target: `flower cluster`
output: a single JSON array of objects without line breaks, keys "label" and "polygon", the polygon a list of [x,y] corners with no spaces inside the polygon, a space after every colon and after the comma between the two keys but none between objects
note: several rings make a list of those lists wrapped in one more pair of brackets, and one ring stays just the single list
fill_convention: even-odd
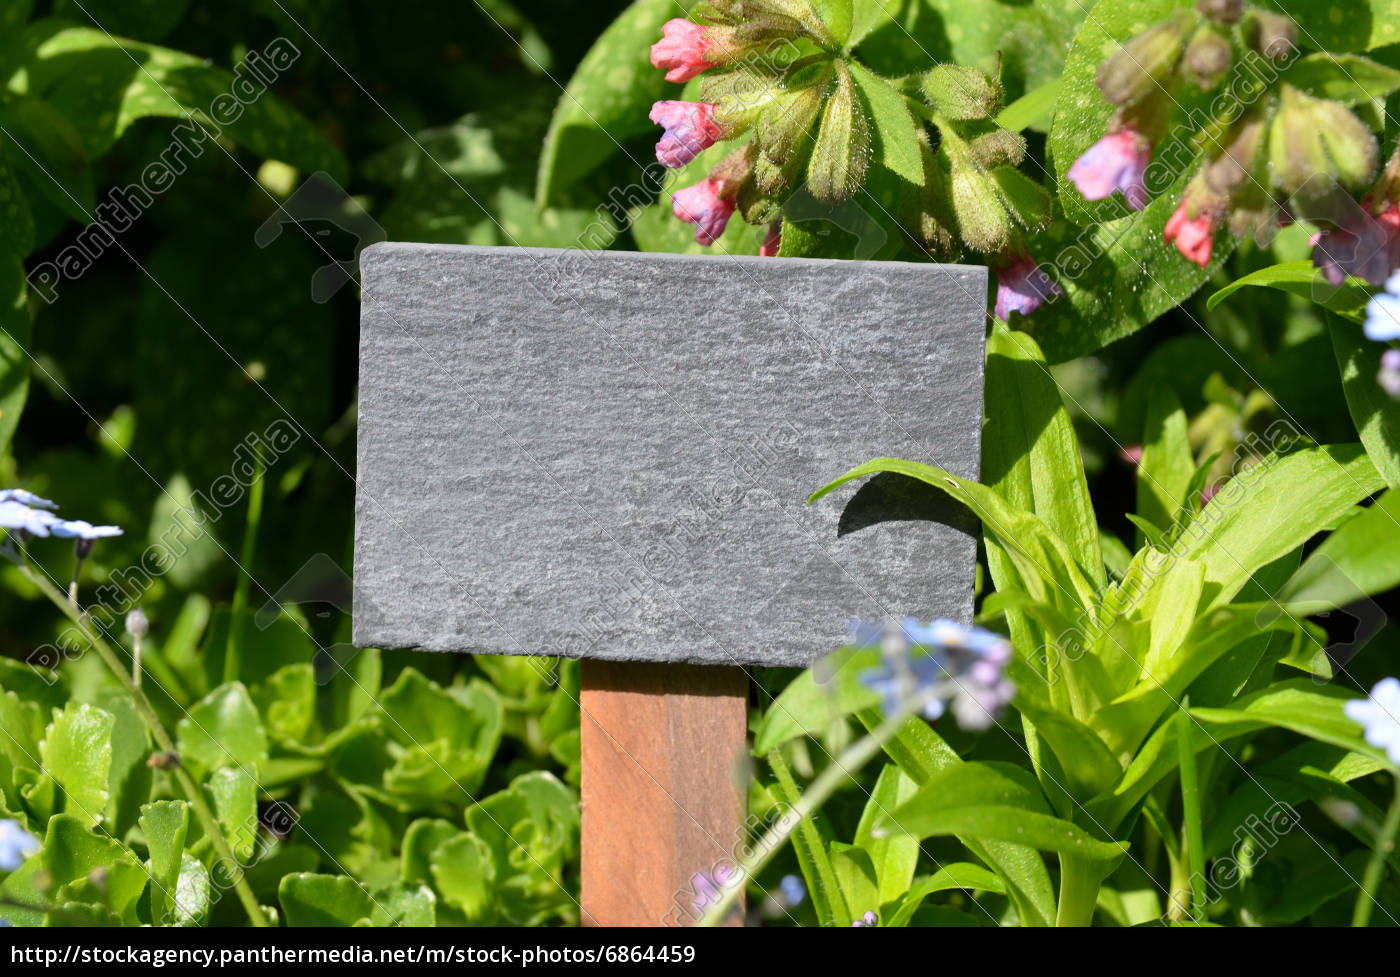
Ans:
[{"label": "flower cluster", "polygon": [[[902,242],[933,258],[952,260],[966,249],[986,255],[998,276],[997,315],[1028,314],[1062,290],[1029,255],[1026,236],[1050,222],[1051,204],[1045,189],[1016,169],[1026,154],[1025,139],[996,125],[1004,94],[999,80],[977,69],[941,64],[922,75],[898,80],[883,79],[856,62],[811,5],[787,0],[709,0],[693,10],[700,23],[675,18],[664,25],[662,39],[651,47],[651,63],[675,83],[699,78],[699,101],[664,100],[654,103],[649,117],[664,129],[655,154],[667,168],[683,168],[717,143],[749,137],[700,182],[673,193],[674,216],[695,226],[696,242],[712,246],[737,212],[746,223],[769,228],[759,254],[776,255],[781,247],[781,219],[786,202],[799,187],[824,204],[838,205],[867,187],[875,145],[872,106],[882,106],[881,127],[905,128],[909,146],[919,153],[906,160],[894,213],[873,202],[900,229]],[[903,140],[901,133],[881,131],[883,139]]]},{"label": "flower cluster", "polygon": [[55,503],[22,489],[0,489],[0,528],[30,536],[67,538],[76,539],[81,547],[84,543],[90,546],[96,539],[121,535],[122,531],[118,526],[95,525],[83,520],[64,520],[51,511],[59,508]]},{"label": "flower cluster", "polygon": [[1003,674],[1013,654],[1008,640],[997,633],[939,618],[927,624],[906,617],[896,624],[853,623],[851,644],[882,649],[883,664],[860,675],[861,682],[884,697],[884,711],[890,715],[913,710],[933,721],[941,717],[949,704],[960,727],[981,731],[994,725],[999,710],[1015,696],[1015,687]]},{"label": "flower cluster", "polygon": [[1368,743],[1386,752],[1392,763],[1400,766],[1400,681],[1392,676],[1378,682],[1373,688],[1368,698],[1349,701],[1344,706],[1345,715],[1363,727],[1364,737]]},{"label": "flower cluster", "polygon": [[[1335,285],[1351,274],[1379,285],[1397,263],[1400,210],[1396,203],[1400,181],[1388,176],[1375,186],[1379,147],[1371,130],[1343,103],[1309,94],[1279,78],[1278,70],[1295,56],[1297,28],[1289,18],[1271,10],[1247,8],[1243,0],[1197,0],[1196,9],[1180,11],[1126,42],[1099,67],[1098,84],[1105,99],[1117,107],[1102,138],[1072,164],[1067,175],[1087,201],[1098,201],[1120,192],[1129,206],[1140,211],[1148,204],[1147,176],[1154,149],[1163,143],[1182,88],[1216,89],[1236,62],[1254,79],[1273,78],[1250,105],[1236,102],[1205,125],[1195,140],[1206,161],[1189,182],[1164,230],[1164,238],[1188,260],[1206,268],[1212,259],[1217,234],[1224,228],[1237,237],[1305,219],[1319,226],[1313,261]],[[1353,194],[1367,194],[1359,207]]]}]

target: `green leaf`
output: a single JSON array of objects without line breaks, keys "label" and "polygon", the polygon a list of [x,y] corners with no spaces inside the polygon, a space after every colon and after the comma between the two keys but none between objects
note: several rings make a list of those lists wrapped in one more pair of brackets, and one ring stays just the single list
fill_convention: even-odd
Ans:
[{"label": "green leaf", "polygon": [[832,654],[820,666],[803,671],[781,692],[766,712],[755,735],[754,755],[763,756],[784,743],[799,736],[819,736],[840,718],[879,704],[881,696],[860,682],[860,675],[865,670],[879,665],[880,650],[844,648]]},{"label": "green leaf", "polygon": [[[811,813],[804,813],[791,835],[792,844],[820,925],[827,926],[848,926],[855,918],[845,900],[843,890],[825,843]],[[775,795],[790,808],[795,808],[801,798],[801,793],[780,751],[776,750],[767,755],[768,762],[777,779]]]},{"label": "green leaf", "polygon": [[1027,129],[1042,131],[1048,130],[1054,111],[1061,83],[1059,78],[1055,78],[1038,86],[1004,108],[996,119],[997,126],[1011,132],[1021,132]]},{"label": "green leaf", "polygon": [[175,907],[182,861],[189,825],[189,810],[184,800],[155,801],[142,806],[139,822],[146,839],[151,879],[150,901],[152,922],[156,925],[166,925],[173,919],[172,911]]},{"label": "green leaf", "polygon": [[213,772],[208,779],[207,792],[217,820],[236,857],[245,864],[253,856],[258,830],[257,805],[257,785],[253,774],[246,768],[223,767]]},{"label": "green leaf", "polygon": [[431,889],[426,886],[395,885],[374,894],[374,905],[370,918],[370,925],[381,927],[395,926],[412,927],[431,927],[437,925],[436,910],[436,897]]},{"label": "green leaf", "polygon": [[536,200],[541,207],[554,203],[560,193],[621,149],[625,140],[657,129],[647,116],[652,103],[663,98],[671,87],[664,79],[664,72],[652,67],[649,60],[650,45],[661,39],[661,26],[669,19],[685,16],[694,0],[635,0],[596,40],[575,71],[557,105],[543,144],[536,186]]},{"label": "green leaf", "polygon": [[839,45],[844,46],[850,42],[853,18],[853,0],[811,0],[812,5],[818,16],[830,31]]},{"label": "green leaf", "polygon": [[500,697],[483,681],[445,689],[410,667],[402,672],[397,682],[380,697],[384,731],[399,748],[383,776],[384,787],[392,793],[406,797],[438,798],[450,795],[465,804],[479,788],[500,739],[503,720]]},{"label": "green leaf", "polygon": [[[868,911],[877,909],[880,905],[879,887],[875,868],[869,852],[860,847],[833,842],[830,847],[831,864],[850,917],[839,921],[839,925],[848,926]],[[918,839],[912,839],[916,846]]]},{"label": "green leaf", "polygon": [[1148,521],[1160,533],[1165,533],[1175,525],[1183,509],[1188,507],[1188,490],[1196,468],[1189,441],[1186,415],[1172,389],[1164,385],[1153,385],[1150,393],[1142,442],[1142,456],[1138,467],[1136,491],[1138,516]]},{"label": "green leaf", "polygon": [[107,817],[114,837],[123,838],[139,818],[141,806],[149,800],[153,774],[147,762],[151,752],[151,742],[147,726],[128,698],[112,698],[107,707],[114,720],[111,735],[112,754],[109,775]]},{"label": "green leaf", "polygon": [[1219,606],[1236,595],[1255,570],[1287,554],[1346,514],[1354,504],[1385,486],[1360,444],[1310,447],[1271,456],[1229,479],[1172,548],[1171,557],[1198,560],[1205,564],[1203,607]]},{"label": "green leaf", "polygon": [[235,682],[218,687],[193,706],[177,726],[177,747],[184,764],[199,781],[215,769],[229,765],[260,767],[268,760],[268,743],[257,710],[242,683]]},{"label": "green leaf", "polygon": [[430,865],[433,883],[445,902],[462,912],[469,924],[489,923],[493,917],[493,902],[496,877],[496,865],[489,847],[480,838],[458,831],[456,836],[442,843],[432,852]]},{"label": "green leaf", "polygon": [[88,821],[61,813],[50,820],[41,854],[42,863],[57,890],[53,901],[61,903],[71,897],[63,891],[81,890],[84,895],[96,895],[98,891],[91,879],[94,870],[105,870],[105,879],[101,884],[102,900],[124,921],[134,924],[136,905],[148,881],[148,871],[130,852],[107,836],[91,832]]},{"label": "green leaf", "polygon": [[1359,754],[1379,760],[1382,754],[1363,740],[1359,725],[1344,714],[1343,708],[1346,702],[1360,697],[1357,692],[1334,686],[1321,686],[1310,679],[1297,679],[1279,683],[1242,698],[1232,708],[1192,708],[1192,715],[1205,722],[1230,729],[1232,735],[1268,726],[1282,727],[1325,743],[1329,743]]},{"label": "green leaf", "polygon": [[1095,586],[1102,586],[1106,580],[1096,518],[1086,482],[1078,441],[1055,381],[1036,342],[1029,335],[997,327],[987,341],[985,396],[987,414],[982,443],[982,473],[984,481],[1011,504],[1036,515],[1066,544],[1080,568]]},{"label": "green leaf", "polygon": [[1265,267],[1239,278],[1211,294],[1207,300],[1207,309],[1212,310],[1240,289],[1248,287],[1268,287],[1310,300],[1345,318],[1360,322],[1364,317],[1364,311],[1372,291],[1357,279],[1349,279],[1339,286],[1333,286],[1322,277],[1322,273],[1309,260],[1299,260]]},{"label": "green leaf", "polygon": [[1052,816],[1043,797],[1019,779],[1007,776],[1006,769],[980,763],[967,763],[939,774],[921,787],[918,794],[891,815],[877,822],[876,832],[899,830],[914,832],[920,837],[952,834],[1012,842],[1082,858],[1108,860],[1120,857],[1126,846],[1098,839],[1079,826]]},{"label": "green leaf", "polygon": [[[34,25],[36,45],[29,68],[31,93],[45,98],[80,134],[87,160],[100,158],[135,121],[149,116],[185,119],[175,130],[183,152],[171,156],[179,165],[167,164],[177,175],[188,166],[188,160],[210,149],[214,133],[222,133],[257,154],[308,171],[325,171],[340,183],[348,177],[344,156],[316,127],[269,91],[249,100],[234,98],[235,75],[194,56],[154,45],[114,37],[100,30],[48,21]],[[280,49],[284,57],[296,58],[284,40]],[[70,70],[74,59],[80,59],[81,71]]]},{"label": "green leaf", "polygon": [[89,22],[103,30],[114,34],[134,37],[144,40],[158,40],[175,27],[183,18],[191,0],[57,0],[52,15],[86,23]]},{"label": "green leaf", "polygon": [[1350,415],[1371,460],[1391,487],[1400,487],[1400,403],[1390,397],[1377,383],[1380,361],[1387,345],[1368,341],[1357,326],[1329,315],[1328,326],[1334,351],[1340,370],[1343,390]]},{"label": "green leaf", "polygon": [[[4,133],[0,133],[0,173],[0,232],[3,232],[5,244],[0,250],[0,257],[4,258],[7,264],[12,257],[16,259],[26,257],[35,245],[35,225],[21,185],[8,160],[10,154],[17,151],[9,143],[9,139]],[[6,281],[6,305],[10,302],[11,289]]]},{"label": "green leaf", "polygon": [[464,833],[459,826],[441,819],[421,818],[412,822],[403,838],[401,865],[401,877],[408,883],[432,883],[431,864],[432,853],[443,843]]},{"label": "green leaf", "polygon": [[873,123],[875,158],[888,169],[915,186],[923,186],[925,177],[918,135],[919,126],[910,112],[905,97],[887,82],[856,62],[851,62],[851,76],[863,104]]},{"label": "green leaf", "polygon": [[208,870],[202,862],[186,852],[181,855],[179,873],[174,893],[171,924],[181,926],[201,926],[205,924],[211,908],[211,896],[213,889]]},{"label": "green leaf", "polygon": [[1309,556],[1279,592],[1278,598],[1294,614],[1309,615],[1344,606],[1363,597],[1379,593],[1400,584],[1400,492],[1392,489],[1382,495],[1370,506],[1329,535]]},{"label": "green leaf", "polygon": [[286,744],[302,742],[311,729],[315,713],[316,691],[314,669],[312,663],[297,663],[285,666],[250,690],[251,697],[262,715],[267,732],[275,742]]},{"label": "green leaf", "polygon": [[1358,0],[1344,8],[1329,0],[1264,0],[1265,5],[1286,14],[1296,22],[1300,45],[1322,50],[1343,51],[1367,50],[1400,42],[1400,3],[1395,0]]},{"label": "green leaf", "polygon": [[971,863],[951,863],[943,866],[933,875],[915,879],[892,912],[882,921],[882,925],[889,927],[899,927],[908,925],[915,912],[929,895],[952,889],[977,890],[1004,894],[1006,888],[996,875],[981,866]]},{"label": "green leaf", "polygon": [[358,882],[346,876],[308,873],[295,873],[283,878],[278,888],[278,899],[288,926],[328,926],[347,927],[371,916],[374,906],[370,896]]},{"label": "green leaf", "polygon": [[1313,96],[1351,105],[1368,102],[1400,89],[1400,71],[1387,67],[1361,55],[1318,53],[1297,59],[1282,72],[1281,80]]},{"label": "green leaf", "polygon": [[550,773],[535,771],[517,776],[507,788],[466,809],[468,828],[491,849],[498,888],[496,898],[497,909],[505,921],[520,925],[532,925],[575,904],[563,874],[578,853],[580,816],[578,796]]},{"label": "green leaf", "polygon": [[107,807],[112,756],[111,738],[115,718],[109,713],[87,704],[71,703],[51,722],[39,747],[43,768],[62,788],[66,796],[63,811],[90,826],[100,823]]},{"label": "green leaf", "polygon": [[8,137],[5,148],[10,164],[28,175],[31,183],[50,202],[72,219],[85,224],[92,220],[96,203],[94,181],[79,133],[53,106],[41,99],[14,93],[2,93],[0,97],[0,124]]},{"label": "green leaf", "polygon": [[896,765],[890,763],[882,769],[863,811],[855,836],[855,844],[868,854],[876,880],[877,897],[872,905],[884,905],[907,891],[916,868],[920,852],[919,839],[908,834],[896,832],[882,838],[874,837],[873,826],[881,815],[896,809],[916,793],[918,785]]}]

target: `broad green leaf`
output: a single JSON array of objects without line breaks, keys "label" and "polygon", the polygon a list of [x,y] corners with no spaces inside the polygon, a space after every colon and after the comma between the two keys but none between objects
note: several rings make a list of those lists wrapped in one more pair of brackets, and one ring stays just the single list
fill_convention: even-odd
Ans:
[{"label": "broad green leaf", "polygon": [[[1034,848],[1026,845],[960,835],[959,839],[974,854],[991,867],[1004,882],[1008,896],[1024,926],[1048,926],[1055,918],[1054,891],[1042,857]],[[961,765],[963,761],[925,722],[911,718],[895,735],[884,742],[883,749],[917,785],[922,786],[930,782],[938,773]],[[863,710],[858,717],[868,730],[875,730],[882,722],[882,715],[877,710]]]},{"label": "broad green leaf", "polygon": [[1400,88],[1400,72],[1360,55],[1317,53],[1297,59],[1282,72],[1281,80],[1313,96],[1352,105],[1380,98]]},{"label": "broad green leaf", "polygon": [[[31,339],[31,320],[28,303],[28,291],[21,261],[0,243],[0,450],[7,450],[26,402],[30,375],[30,360],[28,350]],[[4,164],[0,160],[0,219],[4,235],[19,234],[4,213],[6,206],[11,203],[24,207],[17,186],[6,186]]]},{"label": "broad green leaf", "polygon": [[468,924],[490,922],[493,917],[493,903],[496,869],[490,849],[482,840],[467,833],[458,832],[456,836],[442,843],[432,852],[430,864],[433,883],[445,902],[463,913]]},{"label": "broad green leaf", "polygon": [[929,895],[953,889],[975,890],[1004,893],[1004,885],[996,875],[981,866],[970,863],[951,863],[943,866],[933,875],[915,879],[898,902],[894,911],[881,921],[882,925],[890,927],[907,926],[915,912]]},{"label": "broad green leaf", "polygon": [[997,126],[1011,132],[1019,132],[1029,129],[1045,132],[1049,129],[1060,87],[1060,78],[1055,78],[1038,86],[1004,108],[996,119]]},{"label": "broad green leaf", "polygon": [[70,218],[84,224],[92,222],[96,203],[93,177],[79,133],[55,108],[42,99],[15,93],[0,93],[0,125],[9,141],[3,144],[10,164],[17,170],[27,174],[33,187]]},{"label": "broad green leaf", "polygon": [[1339,286],[1330,285],[1311,261],[1300,260],[1269,266],[1250,273],[1215,291],[1207,300],[1207,309],[1212,310],[1241,289],[1249,287],[1268,287],[1307,299],[1345,318],[1358,322],[1364,318],[1364,310],[1372,291],[1357,279],[1348,279]]},{"label": "broad green leaf", "polygon": [[1312,553],[1281,590],[1278,597],[1295,614],[1313,614],[1343,606],[1366,596],[1379,593],[1400,584],[1400,493],[1391,488],[1370,506],[1329,535]]},{"label": "broad green leaf", "polygon": [[1357,326],[1329,315],[1328,326],[1341,375],[1343,389],[1352,420],[1371,460],[1391,487],[1400,487],[1400,403],[1390,397],[1377,383],[1380,359],[1387,346],[1367,340]]},{"label": "broad green leaf", "polygon": [[179,873],[173,897],[172,918],[171,924],[181,926],[201,926],[205,924],[211,907],[211,895],[213,890],[208,869],[197,859],[186,852],[181,855]]},{"label": "broad green leaf", "polygon": [[1150,624],[1150,642],[1144,668],[1147,675],[1162,678],[1169,673],[1172,658],[1190,633],[1195,620],[1205,578],[1205,568],[1201,563],[1183,558],[1174,562],[1162,578]]},{"label": "broad green leaf", "polygon": [[[47,21],[33,27],[36,46],[30,65],[30,93],[45,98],[81,135],[88,160],[102,156],[136,120],[147,117],[181,118],[174,132],[183,152],[171,155],[180,165],[167,164],[175,176],[189,165],[188,160],[215,147],[213,133],[221,133],[266,158],[278,160],[308,172],[324,171],[340,183],[347,178],[344,156],[316,127],[269,91],[247,101],[233,96],[236,80],[233,73],[211,66],[199,57],[150,44],[117,38],[100,30]],[[288,42],[282,41],[278,62],[298,57]],[[74,57],[82,55],[82,71],[68,70]]]},{"label": "broad green leaf", "polygon": [[353,926],[358,920],[369,918],[373,912],[374,906],[370,896],[358,882],[346,876],[305,873],[298,873],[285,876],[278,887],[278,899],[288,926]]},{"label": "broad green leaf", "polygon": [[431,889],[424,885],[396,885],[374,893],[374,904],[369,923],[376,926],[431,927],[437,925],[436,912],[436,897]]},{"label": "broad green leaf", "polygon": [[257,837],[258,826],[257,807],[257,785],[254,778],[255,768],[251,771],[246,767],[224,767],[213,772],[208,779],[207,792],[217,820],[236,857],[242,862],[246,862],[252,857]]},{"label": "broad green leaf", "polygon": [[151,753],[151,742],[147,726],[129,699],[117,696],[106,705],[114,721],[111,733],[111,761],[109,773],[107,818],[114,837],[122,839],[139,818],[141,806],[150,799],[152,771],[147,762]]},{"label": "broad green leaf", "polygon": [[1121,775],[1122,768],[1099,736],[1088,726],[1068,714],[1053,707],[1042,692],[1046,680],[1028,666],[1016,661],[1010,671],[1018,691],[1013,705],[1034,727],[1037,739],[1043,740],[1060,762],[1063,784],[1075,797],[1087,798],[1111,787]]},{"label": "broad green leaf", "polygon": [[897,831],[878,839],[872,833],[873,825],[880,815],[895,810],[914,795],[918,785],[895,764],[889,764],[882,769],[863,811],[855,836],[855,844],[869,855],[876,878],[878,894],[876,905],[884,905],[906,891],[914,874],[920,853],[919,839]]},{"label": "broad green leaf", "polygon": [[1330,0],[1264,0],[1265,5],[1287,14],[1297,24],[1299,46],[1327,51],[1348,51],[1367,50],[1400,42],[1400,3],[1395,0],[1356,0],[1344,7]]},{"label": "broad green leaf", "polygon": [[1040,849],[1092,860],[1107,860],[1119,857],[1125,849],[1122,844],[1100,840],[1081,827],[1052,816],[1042,795],[998,769],[983,763],[967,763],[937,775],[921,787],[919,793],[890,816],[877,822],[876,831],[908,830],[922,837],[954,834],[1030,845]]},{"label": "broad green leaf", "polygon": [[398,748],[383,776],[384,787],[392,793],[410,797],[456,797],[461,804],[469,803],[484,777],[500,738],[503,719],[499,695],[482,681],[444,689],[410,667],[402,672],[397,682],[380,697],[384,731]]},{"label": "broad green leaf", "polygon": [[151,918],[154,925],[166,925],[174,919],[172,912],[175,908],[182,862],[189,825],[189,812],[185,801],[167,800],[142,805],[139,822],[147,844],[151,882],[150,894]]},{"label": "broad green leaf", "polygon": [[1136,498],[1137,514],[1165,533],[1175,525],[1182,510],[1188,504],[1187,491],[1196,468],[1189,441],[1186,416],[1172,388],[1154,384],[1150,393],[1142,443],[1142,455],[1137,472]]},{"label": "broad green leaf", "polygon": [[56,0],[53,15],[92,25],[106,32],[151,41],[159,40],[180,22],[189,6],[190,0]]},{"label": "broad green leaf", "polygon": [[288,664],[270,676],[266,681],[252,687],[250,694],[261,714],[268,734],[276,742],[289,744],[301,742],[310,731],[315,714],[315,678],[313,664],[309,663]]},{"label": "broad green leaf", "polygon": [[986,390],[987,416],[982,439],[982,478],[1012,505],[1036,515],[1066,544],[1081,570],[1096,587],[1104,584],[1105,576],[1098,527],[1083,470],[1078,441],[1054,379],[1035,340],[1027,334],[997,327],[987,341]]},{"label": "broad green leaf", "polygon": [[564,873],[578,853],[580,820],[579,796],[546,771],[535,771],[517,776],[507,788],[466,809],[467,827],[490,848],[495,865],[497,884],[496,906],[506,922],[530,926],[574,904]]},{"label": "broad green leaf", "polygon": [[843,648],[834,653],[818,665],[799,674],[778,696],[766,712],[755,735],[754,754],[761,757],[791,739],[801,736],[820,736],[838,719],[879,703],[881,696],[860,682],[861,673],[880,664],[879,649],[862,649]]},{"label": "broad green leaf", "polygon": [[65,813],[89,826],[102,822],[109,796],[109,778],[112,760],[112,733],[115,720],[110,713],[87,704],[70,703],[64,711],[55,715],[39,748],[43,768],[63,790],[66,796],[63,806]]},{"label": "broad green leaf", "polygon": [[1197,560],[1205,564],[1205,587],[1202,599],[1204,607],[1218,606],[1234,597],[1258,568],[1290,552],[1347,513],[1353,505],[1385,486],[1383,481],[1359,444],[1309,447],[1274,455],[1230,478],[1175,543],[1169,556]]},{"label": "broad green leaf", "polygon": [[401,877],[408,883],[432,883],[431,866],[432,853],[443,843],[464,833],[461,828],[451,822],[439,819],[422,818],[412,822],[403,838],[401,865]]},{"label": "broad green leaf", "polygon": [[89,830],[89,821],[61,813],[50,820],[41,854],[42,864],[52,878],[52,884],[59,890],[54,897],[56,902],[65,901],[63,889],[81,888],[90,894],[95,891],[90,878],[95,869],[105,870],[106,876],[102,886],[105,903],[127,923],[136,923],[135,908],[149,878],[146,868],[126,849],[109,837]]},{"label": "broad green leaf", "polygon": [[661,26],[672,18],[685,17],[694,0],[637,0],[606,28],[583,58],[559,100],[543,145],[536,186],[536,200],[541,207],[553,203],[560,193],[619,150],[626,140],[657,129],[647,116],[652,103],[665,97],[672,86],[664,81],[664,72],[650,66],[649,46],[661,39]]},{"label": "broad green leaf", "polygon": [[1379,758],[1379,751],[1364,741],[1359,724],[1344,715],[1344,703],[1360,696],[1358,692],[1334,686],[1319,685],[1309,678],[1281,682],[1240,699],[1230,708],[1192,708],[1192,715],[1207,723],[1223,727],[1232,727],[1235,733],[1271,726],[1283,727],[1325,743],[1329,743],[1368,757]]},{"label": "broad green leaf", "polygon": [[923,186],[925,176],[918,134],[918,126],[908,107],[904,96],[887,82],[856,62],[851,62],[851,74],[856,90],[872,122],[875,159],[897,175],[915,186]]},{"label": "broad green leaf", "polygon": [[268,742],[256,709],[242,683],[234,682],[217,688],[193,706],[177,725],[177,745],[182,761],[199,780],[219,767],[251,765],[258,768],[268,759]]},{"label": "broad green leaf", "polygon": [[870,853],[862,848],[833,841],[830,847],[830,857],[832,866],[850,917],[838,921],[838,925],[847,926],[863,916],[866,911],[875,910],[881,905],[879,883]]}]

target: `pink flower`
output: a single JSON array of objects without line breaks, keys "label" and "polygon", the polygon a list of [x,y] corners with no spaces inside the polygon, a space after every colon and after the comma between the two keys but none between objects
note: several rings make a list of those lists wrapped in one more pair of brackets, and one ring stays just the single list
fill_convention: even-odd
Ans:
[{"label": "pink flower", "polygon": [[670,82],[686,82],[714,65],[703,57],[711,45],[707,28],[687,20],[678,18],[668,21],[663,27],[663,39],[651,46],[651,63],[654,67],[668,70],[664,78]]},{"label": "pink flower", "polygon": [[1121,447],[1119,453],[1119,457],[1126,462],[1134,466],[1140,465],[1143,457],[1143,446],[1139,444],[1135,444]]},{"label": "pink flower", "polygon": [[779,253],[781,228],[780,222],[776,221],[770,224],[767,235],[760,248],[759,255],[767,257],[775,256]]},{"label": "pink flower", "polygon": [[1121,191],[1131,207],[1141,211],[1146,206],[1147,196],[1144,183],[1145,171],[1150,162],[1152,149],[1151,143],[1130,128],[1105,135],[1074,162],[1067,173],[1086,200],[1095,201],[1106,198],[1116,191]]},{"label": "pink flower", "polygon": [[1188,217],[1186,202],[1185,198],[1164,227],[1164,241],[1174,243],[1178,251],[1186,258],[1204,268],[1209,265],[1213,249],[1214,221],[1208,212],[1204,210],[1195,218]]},{"label": "pink flower", "polygon": [[666,130],[656,147],[657,159],[668,168],[681,168],[724,136],[723,130],[714,119],[715,105],[711,103],[664,100],[655,103],[648,117]]},{"label": "pink flower", "polygon": [[1324,278],[1334,286],[1340,286],[1347,276],[1354,276],[1374,285],[1383,285],[1400,260],[1400,206],[1392,202],[1384,211],[1372,217],[1369,206],[1363,205],[1329,229],[1315,234],[1310,242],[1314,247],[1313,264],[1322,271]]},{"label": "pink flower", "polygon": [[1052,296],[1063,294],[1059,285],[1040,269],[1027,253],[1010,257],[1008,264],[997,268],[998,286],[995,314],[1000,320],[1009,321],[1009,314],[1015,311],[1027,316]]},{"label": "pink flower", "polygon": [[720,197],[721,183],[712,176],[695,185],[675,192],[673,196],[673,213],[679,219],[696,225],[695,239],[700,245],[709,246],[720,237],[735,209],[735,199]]}]

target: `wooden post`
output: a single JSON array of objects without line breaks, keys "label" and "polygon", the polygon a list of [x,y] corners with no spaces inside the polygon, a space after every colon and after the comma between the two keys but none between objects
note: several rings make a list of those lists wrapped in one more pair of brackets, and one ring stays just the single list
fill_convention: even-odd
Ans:
[{"label": "wooden post", "polygon": [[[746,751],[747,673],[740,667],[584,660],[582,664],[581,717],[582,787],[582,920],[584,925],[651,926],[691,922],[693,875],[735,862],[735,850],[742,842],[745,800],[739,767]],[[742,898],[726,923],[742,926]]]}]

